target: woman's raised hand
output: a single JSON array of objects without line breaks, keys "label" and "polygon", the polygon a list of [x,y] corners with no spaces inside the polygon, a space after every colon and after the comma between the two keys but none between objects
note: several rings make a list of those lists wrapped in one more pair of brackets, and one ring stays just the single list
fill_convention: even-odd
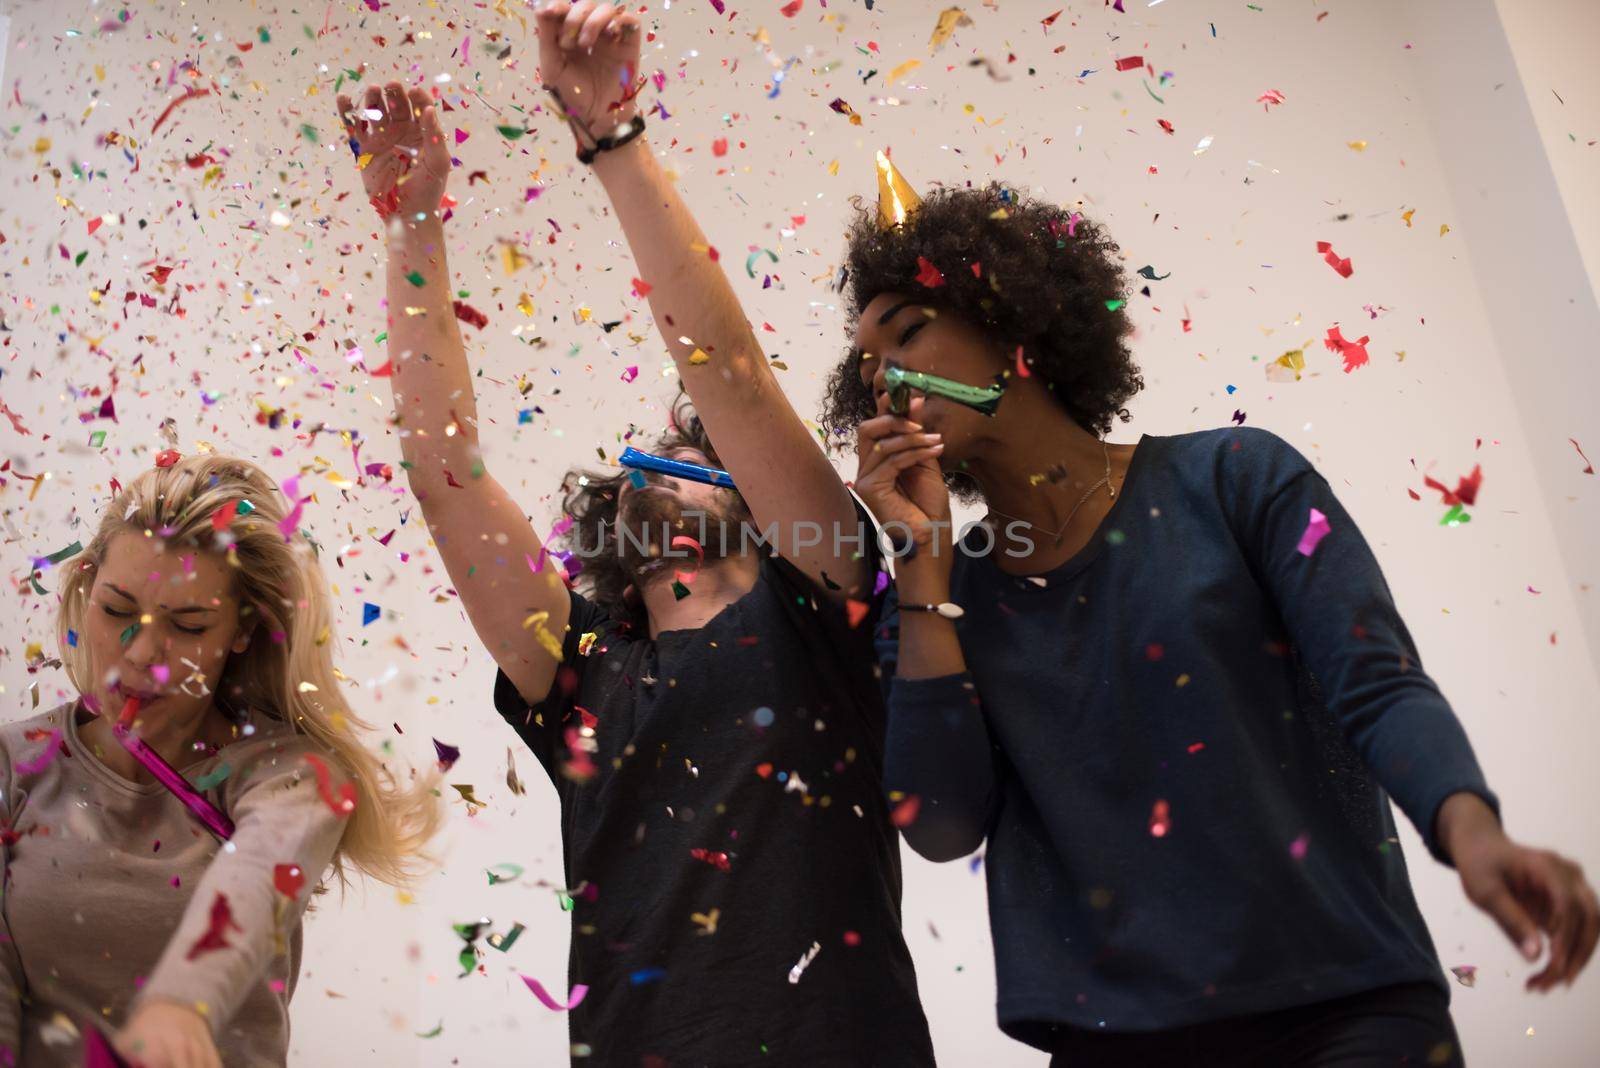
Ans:
[{"label": "woman's raised hand", "polygon": [[635,98],[639,88],[640,34],[638,18],[619,5],[582,0],[576,3],[555,0],[539,8],[536,18],[540,52],[540,71],[545,87],[555,89],[569,117],[586,126],[594,138],[603,137],[636,114]]},{"label": "woman's raised hand", "polygon": [[361,107],[354,107],[349,97],[341,94],[336,100],[340,118],[355,150],[365,191],[383,216],[396,212],[411,216],[437,212],[444,195],[451,165],[450,153],[439,123],[437,107],[424,89],[407,90],[397,81],[367,89]]}]

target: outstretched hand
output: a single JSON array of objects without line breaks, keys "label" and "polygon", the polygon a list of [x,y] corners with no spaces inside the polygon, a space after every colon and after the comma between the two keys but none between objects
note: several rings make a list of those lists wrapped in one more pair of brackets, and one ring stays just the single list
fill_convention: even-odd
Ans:
[{"label": "outstretched hand", "polygon": [[434,213],[441,207],[452,161],[439,121],[437,107],[424,89],[406,90],[399,82],[390,82],[382,88],[368,87],[362,106],[356,109],[347,95],[337,97],[338,111],[357,158],[365,191],[380,213],[386,216],[395,212],[410,215]]},{"label": "outstretched hand", "polygon": [[1526,989],[1544,992],[1563,982],[1570,985],[1590,959],[1600,938],[1600,903],[1579,865],[1551,851],[1522,846],[1506,836],[1486,804],[1472,794],[1455,794],[1440,808],[1439,829],[1470,901],[1492,917],[1529,963],[1538,961],[1547,934],[1550,952],[1544,968],[1527,980]]}]

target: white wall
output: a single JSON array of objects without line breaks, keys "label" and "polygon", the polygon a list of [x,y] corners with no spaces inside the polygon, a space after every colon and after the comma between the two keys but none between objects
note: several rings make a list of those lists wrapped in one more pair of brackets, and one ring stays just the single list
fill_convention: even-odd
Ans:
[{"label": "white wall", "polygon": [[[1132,304],[1149,385],[1124,436],[1222,425],[1236,408],[1295,443],[1326,472],[1376,548],[1429,667],[1460,711],[1516,835],[1560,848],[1600,871],[1591,756],[1597,749],[1593,557],[1596,490],[1565,438],[1600,454],[1591,390],[1594,291],[1544,152],[1573,151],[1537,131],[1522,82],[1490,3],[1358,4],[1208,8],[1177,2],[1065,11],[1046,32],[1037,21],[1060,4],[969,4],[974,24],[930,57],[935,5],[808,3],[790,20],[772,4],[656,4],[669,122],[651,118],[651,140],[671,160],[773,353],[783,353],[791,393],[807,414],[845,338],[829,287],[849,195],[873,193],[871,151],[887,146],[915,184],[1004,178],[1109,222],[1133,269],[1173,273]],[[525,9],[398,0],[374,15],[364,4],[135,4],[118,31],[114,5],[0,3],[14,17],[0,116],[1,397],[31,433],[0,419],[2,558],[8,576],[87,533],[109,480],[150,464],[168,416],[186,453],[203,443],[254,457],[283,478],[310,464],[308,526],[327,550],[354,699],[403,754],[427,761],[434,736],[464,749],[449,782],[473,784],[488,807],[473,817],[456,801],[445,868],[407,903],[380,887],[313,916],[296,1012],[295,1064],[550,1064],[565,1058],[565,1022],[528,996],[518,972],[563,985],[567,920],[548,886],[562,882],[554,797],[530,755],[515,754],[527,797],[504,785],[509,732],[494,719],[491,675],[401,486],[338,487],[356,475],[345,430],[363,437],[362,461],[399,459],[386,425],[389,389],[346,361],[348,343],[381,364],[382,288],[370,214],[331,115],[334,79],[365,61],[369,79],[452,77],[448,93],[479,92],[445,123],[471,133],[456,155],[489,181],[459,182],[451,251],[459,282],[492,325],[470,335],[491,466],[545,530],[562,470],[615,452],[626,424],[659,425],[668,365],[641,303],[627,298],[631,266],[596,185],[570,163],[569,140],[536,115],[539,136],[506,143],[493,127],[540,103]],[[1475,1064],[1582,1065],[1600,1036],[1591,1012],[1597,979],[1544,999],[1521,993],[1525,967],[1404,829],[1416,885],[1445,965],[1478,964],[1477,988],[1456,988],[1456,1020]],[[943,1063],[1038,1065],[1045,1059],[997,1034],[981,875],[906,854],[905,922]],[[53,702],[65,679],[24,670],[22,648],[48,638],[50,600],[25,592],[5,600],[0,655],[5,715],[27,715],[30,683]],[[484,916],[529,928],[509,954],[487,953],[487,974],[458,980],[451,924]],[[1434,496],[1412,502],[1424,468],[1449,481],[1481,461],[1486,481],[1472,524],[1443,529]],[[173,64],[189,59],[219,91],[181,106],[152,138]],[[1372,365],[1347,376],[1319,340],[1334,321],[1352,338],[1371,334]],[[1300,383],[1268,384],[1264,365],[1308,341],[1309,374]],[[1579,145],[1594,136],[1595,96],[1563,92]],[[156,308],[122,304],[127,289],[151,294],[150,262],[177,266]],[[742,271],[751,245],[779,253],[772,289]],[[254,421],[258,401],[288,408],[301,423],[272,431]],[[1113,63],[1136,53],[1175,77],[1165,86]],[[498,240],[517,240],[534,263],[508,277]],[[79,424],[112,384],[119,421]],[[1322,239],[1355,263],[1343,280],[1313,251]],[[485,867],[522,864],[525,884],[488,886]],[[183,162],[204,150],[223,162],[217,181]],[[112,130],[137,143],[130,158],[96,140]],[[766,96],[773,67],[793,57],[778,98]],[[886,90],[886,72],[914,57],[923,65]],[[385,619],[361,628],[360,601],[381,603]],[[827,107],[838,96],[864,116],[858,127]],[[1264,110],[1256,97],[1279,88],[1286,103]],[[535,403],[546,413],[519,427],[516,412]],[[514,307],[524,291],[538,308],[529,320]],[[993,58],[1003,83],[967,61]],[[90,236],[88,217],[120,214]],[[164,312],[176,291],[186,316]],[[595,324],[628,316],[609,336]]]}]

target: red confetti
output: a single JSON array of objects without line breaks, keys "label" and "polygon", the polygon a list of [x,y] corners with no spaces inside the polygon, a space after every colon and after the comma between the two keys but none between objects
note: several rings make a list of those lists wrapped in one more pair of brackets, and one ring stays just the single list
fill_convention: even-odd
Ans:
[{"label": "red confetti", "polygon": [[780,13],[785,17],[794,18],[803,7],[803,0],[791,0],[793,1],[780,8]]},{"label": "red confetti", "polygon": [[210,89],[202,89],[198,90],[188,89],[184,95],[171,101],[154,123],[151,132],[152,136],[180,104],[186,103],[196,98],[210,94]]},{"label": "red confetti", "polygon": [[181,454],[172,449],[167,449],[159,452],[155,459],[155,466],[159,468],[170,468],[181,459]]},{"label": "red confetti", "polygon": [[274,868],[274,885],[278,892],[291,900],[297,898],[305,882],[303,870],[296,864],[277,864]]},{"label": "red confetti", "polygon": [[1123,57],[1115,61],[1117,71],[1124,71],[1141,68],[1144,64],[1144,60],[1142,56]]},{"label": "red confetti", "polygon": [[917,277],[917,281],[924,286],[932,288],[945,284],[944,277],[937,267],[930,261],[919,255],[917,259],[919,271]]},{"label": "red confetti", "polygon": [[187,960],[192,961],[205,953],[220,949],[230,948],[231,944],[226,939],[227,931],[232,930],[243,934],[243,929],[234,921],[229,903],[226,895],[219,891],[212,904],[207,931],[190,947],[186,955]]},{"label": "red confetti", "polygon": [[1595,471],[1592,463],[1584,453],[1580,445],[1575,439],[1569,438],[1569,440],[1585,463],[1585,467],[1582,472],[1589,475],[1594,475]]},{"label": "red confetti", "polygon": [[1318,241],[1316,247],[1317,251],[1324,254],[1325,261],[1338,273],[1343,277],[1347,278],[1352,275],[1353,269],[1349,258],[1340,258],[1332,249],[1331,244],[1325,241]]},{"label": "red confetti", "polygon": [[1166,836],[1171,828],[1170,814],[1168,802],[1164,800],[1156,800],[1149,821],[1149,832],[1154,837],[1161,838]]},{"label": "red confetti", "polygon": [[482,312],[459,300],[454,300],[452,304],[456,317],[460,320],[481,330],[488,325],[489,320]]},{"label": "red confetti", "polygon": [[1335,325],[1329,328],[1324,344],[1330,350],[1340,353],[1344,361],[1344,370],[1346,374],[1358,367],[1366,365],[1370,360],[1365,345],[1371,338],[1364,335],[1357,341],[1352,342],[1343,338],[1339,326]]},{"label": "red confetti", "polygon": [[220,532],[226,529],[235,517],[239,506],[239,501],[230,501],[213,514],[211,521],[214,531]]},{"label": "red confetti", "polygon": [[1031,377],[1031,371],[1029,371],[1024,361],[1024,347],[1020,345],[1016,349],[1015,360],[1016,371],[1021,378],[1027,378]]},{"label": "red confetti", "polygon": [[354,811],[356,803],[356,793],[354,785],[348,782],[341,783],[336,794],[333,788],[331,772],[326,763],[317,754],[307,753],[304,758],[312,767],[316,775],[318,791],[323,801],[332,811],[341,816],[348,816]]},{"label": "red confetti", "polygon": [[653,285],[635,277],[632,281],[635,293],[640,297],[647,297],[653,288]]},{"label": "red confetti", "polygon": [[920,795],[910,795],[896,805],[891,814],[891,823],[898,828],[904,828],[914,822],[920,810]]},{"label": "red confetti", "polygon": [[730,871],[730,861],[728,855],[723,852],[714,852],[701,848],[695,848],[690,851],[693,858],[711,865],[724,872]]},{"label": "red confetti", "polygon": [[720,138],[713,141],[712,146],[713,156],[720,157],[726,156],[728,149],[728,140],[725,138]]},{"label": "red confetti", "polygon": [[847,624],[852,628],[857,627],[870,611],[870,603],[851,598],[846,600]]},{"label": "red confetti", "polygon": [[1463,505],[1472,506],[1482,483],[1481,465],[1475,465],[1471,475],[1460,477],[1456,488],[1453,492],[1444,485],[1425,475],[1424,480],[1426,486],[1441,493],[1443,503],[1448,506]]}]

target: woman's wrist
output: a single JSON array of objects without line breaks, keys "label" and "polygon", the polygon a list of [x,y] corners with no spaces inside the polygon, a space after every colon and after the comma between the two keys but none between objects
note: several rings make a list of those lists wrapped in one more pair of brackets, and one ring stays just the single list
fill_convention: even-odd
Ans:
[{"label": "woman's wrist", "polygon": [[1504,832],[1494,812],[1482,798],[1468,791],[1462,791],[1451,795],[1440,805],[1435,824],[1436,837],[1445,854],[1455,863],[1462,855],[1483,844],[1498,841],[1505,838]]}]

